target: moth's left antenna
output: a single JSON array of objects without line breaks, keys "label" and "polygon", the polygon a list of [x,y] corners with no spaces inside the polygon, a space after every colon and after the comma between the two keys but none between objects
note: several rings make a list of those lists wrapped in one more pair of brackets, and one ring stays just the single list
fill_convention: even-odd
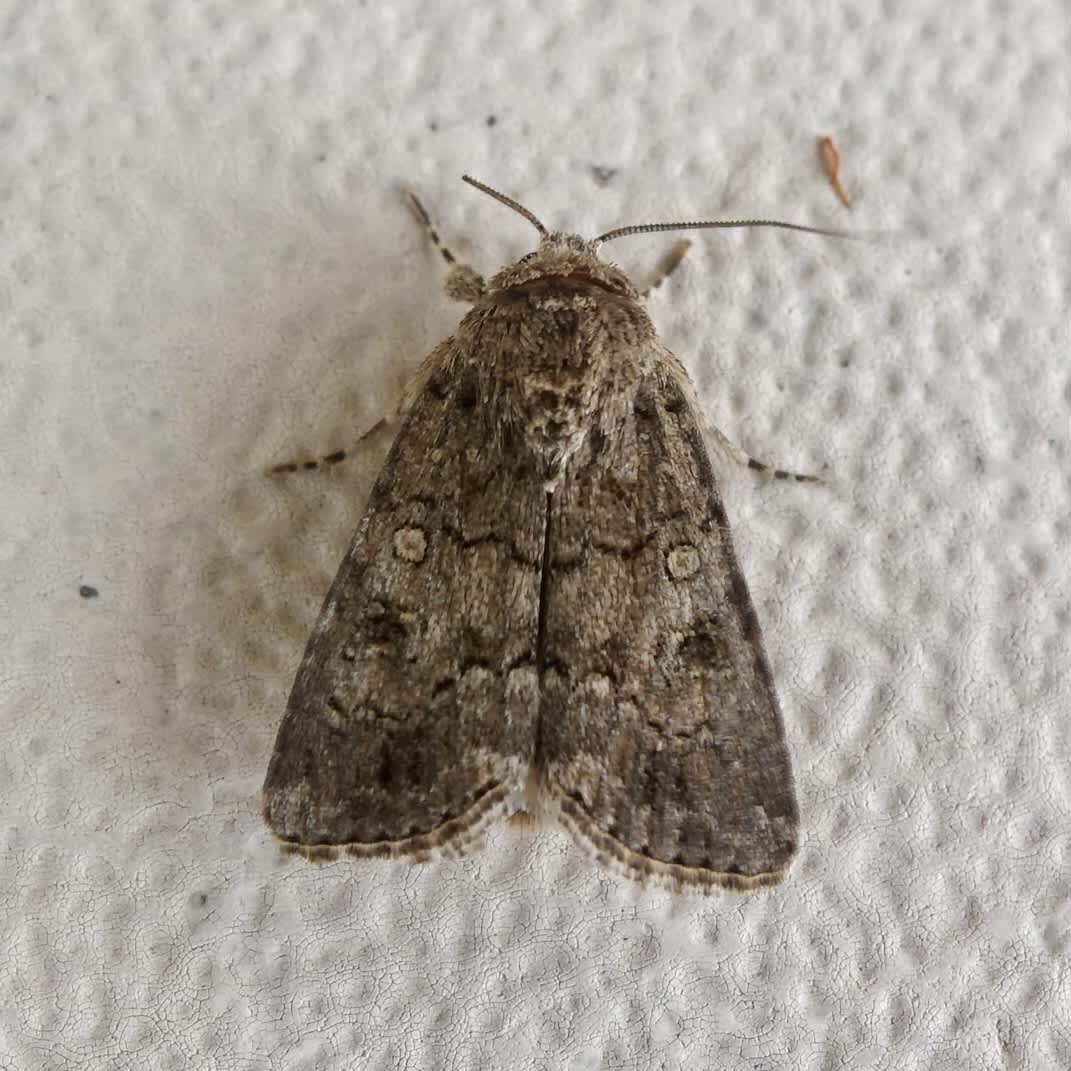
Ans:
[{"label": "moth's left antenna", "polygon": [[518,202],[497,190],[481,182],[466,174],[462,176],[464,181],[514,210],[532,223],[541,235],[545,235],[547,231],[545,227],[533,213]]}]

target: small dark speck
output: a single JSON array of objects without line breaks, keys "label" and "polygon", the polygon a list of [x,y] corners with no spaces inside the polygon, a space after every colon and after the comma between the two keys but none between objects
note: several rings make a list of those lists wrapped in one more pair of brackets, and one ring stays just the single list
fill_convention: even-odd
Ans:
[{"label": "small dark speck", "polygon": [[840,368],[847,368],[851,366],[852,361],[850,357],[845,357],[840,360]]},{"label": "small dark speck", "polygon": [[326,161],[327,157],[327,153],[320,153],[317,157],[317,162],[322,163]]},{"label": "small dark speck", "polygon": [[600,186],[604,187],[609,185],[618,173],[618,169],[612,167],[601,165],[591,165],[591,173],[596,183]]},{"label": "small dark speck", "polygon": [[438,132],[438,122],[433,119],[427,121],[428,129],[432,132]]},{"label": "small dark speck", "polygon": [[90,585],[83,584],[79,588],[79,595],[85,599],[90,599],[98,597],[99,593],[98,589]]},{"label": "small dark speck", "polygon": [[497,117],[493,114],[486,117],[486,124],[488,128],[495,126],[497,121]]}]

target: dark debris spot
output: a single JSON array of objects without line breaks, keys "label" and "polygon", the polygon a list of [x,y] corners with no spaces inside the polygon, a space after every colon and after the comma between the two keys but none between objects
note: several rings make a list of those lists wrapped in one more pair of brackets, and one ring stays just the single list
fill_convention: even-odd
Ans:
[{"label": "dark debris spot", "polygon": [[618,168],[611,167],[603,165],[592,165],[590,170],[593,178],[597,185],[604,187],[609,185],[619,172]]}]

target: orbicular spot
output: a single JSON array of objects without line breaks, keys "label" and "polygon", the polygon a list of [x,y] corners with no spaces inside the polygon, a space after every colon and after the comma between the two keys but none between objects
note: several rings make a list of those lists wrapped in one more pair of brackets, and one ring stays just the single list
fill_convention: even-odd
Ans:
[{"label": "orbicular spot", "polygon": [[670,550],[666,556],[667,572],[672,580],[686,580],[697,574],[700,567],[700,556],[696,547],[690,544],[681,544]]},{"label": "orbicular spot", "polygon": [[408,527],[396,529],[393,540],[394,555],[404,561],[416,564],[422,562],[425,556],[427,545],[427,539],[422,529]]}]

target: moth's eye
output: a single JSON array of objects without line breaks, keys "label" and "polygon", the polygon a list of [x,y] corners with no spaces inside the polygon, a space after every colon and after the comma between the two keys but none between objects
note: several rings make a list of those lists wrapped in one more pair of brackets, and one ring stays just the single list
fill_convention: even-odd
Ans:
[{"label": "moth's eye", "polygon": [[519,263],[525,263],[530,261],[537,256],[537,251],[533,251],[521,257]]}]

